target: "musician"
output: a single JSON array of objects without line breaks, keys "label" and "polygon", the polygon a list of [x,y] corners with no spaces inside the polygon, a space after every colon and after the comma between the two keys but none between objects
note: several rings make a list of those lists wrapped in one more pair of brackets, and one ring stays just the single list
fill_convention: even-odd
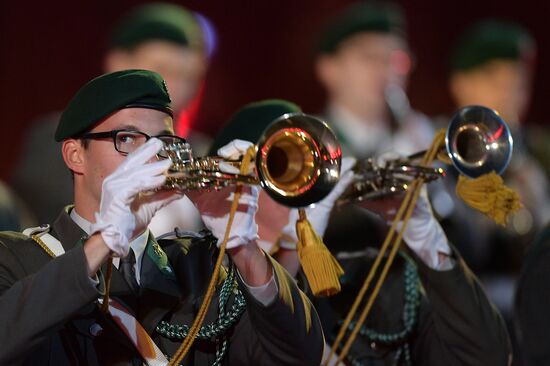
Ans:
[{"label": "musician", "polygon": [[[531,95],[534,77],[537,48],[535,40],[524,27],[514,23],[493,19],[482,21],[471,26],[463,36],[455,53],[455,61],[450,85],[457,102],[475,98],[491,105],[502,113],[503,117],[510,119],[514,138],[514,155],[505,178],[514,185],[521,195],[526,207],[515,220],[516,224],[500,232],[487,254],[487,258],[493,258],[497,254],[505,259],[507,266],[503,268],[489,267],[485,270],[505,272],[503,277],[508,280],[504,305],[512,323],[512,310],[515,314],[514,322],[517,340],[524,364],[529,366],[546,365],[550,364],[550,354],[546,335],[550,324],[547,314],[549,294],[547,285],[550,238],[549,234],[548,219],[548,179],[550,171],[548,161],[548,131],[541,127],[526,123],[525,118]],[[503,280],[494,287],[502,288]],[[467,82],[468,90],[462,90]],[[475,49],[477,57],[471,56]],[[515,302],[512,295],[515,288]],[[521,273],[516,281],[521,265]]]},{"label": "musician", "polygon": [[[0,365],[140,365],[153,356],[173,355],[186,333],[177,326],[190,326],[202,301],[206,286],[211,275],[216,245],[221,243],[228,218],[229,191],[194,193],[193,198],[211,232],[156,242],[146,228],[155,211],[181,195],[173,190],[156,190],[165,183],[165,172],[172,162],[161,158],[163,142],[179,141],[173,134],[171,102],[164,81],[158,74],[143,70],[127,70],[103,75],[90,81],[79,90],[63,112],[55,136],[62,144],[62,157],[74,176],[74,204],[63,209],[52,226],[42,226],[23,233],[0,232]],[[257,206],[257,188],[244,188],[227,246],[231,266],[222,273],[220,286],[226,286],[223,295],[217,290],[207,314],[204,327],[215,334],[196,341],[183,365],[229,364],[234,365],[318,365],[321,358],[323,338],[316,312],[285,271],[257,247],[258,232],[254,217]],[[98,310],[98,299],[105,295],[106,260],[113,255],[110,314],[118,308],[124,315],[111,316]],[[229,145],[226,154],[237,155],[243,153]],[[148,337],[152,338],[160,350],[155,351]],[[140,333],[137,319],[145,331]]]},{"label": "musician", "polygon": [[513,217],[508,228],[508,235],[512,235],[515,242],[531,242],[533,233],[541,229],[550,219],[550,203],[548,193],[548,181],[540,165],[529,152],[530,143],[527,136],[530,127],[525,121],[531,93],[536,52],[536,44],[528,31],[518,24],[495,19],[487,19],[473,24],[461,34],[453,49],[449,87],[453,98],[457,107],[476,104],[483,105],[496,110],[508,124],[514,138],[514,152],[509,167],[503,175],[506,182],[518,191],[525,208]]},{"label": "musician", "polygon": [[453,48],[449,86],[453,98],[457,106],[480,104],[497,110],[505,121],[509,124],[514,141],[514,150],[509,166],[503,174],[504,182],[517,191],[524,206],[520,211],[512,215],[506,228],[498,227],[481,215],[466,209],[462,214],[476,221],[476,235],[480,238],[484,238],[476,247],[477,264],[474,268],[482,280],[489,295],[503,315],[513,335],[515,328],[513,322],[514,308],[514,295],[525,252],[535,239],[535,235],[550,221],[550,207],[549,182],[538,162],[530,152],[532,127],[526,121],[532,87],[536,57],[536,47],[535,40],[523,26],[512,22],[496,19],[484,19],[469,26],[460,36]]},{"label": "musician", "polygon": [[363,159],[387,151],[401,151],[404,155],[426,148],[430,143],[434,133],[431,123],[425,116],[411,109],[404,91],[408,82],[408,78],[413,66],[413,56],[407,41],[405,16],[401,8],[395,3],[366,1],[353,3],[344,8],[335,16],[331,18],[321,31],[316,47],[315,70],[318,78],[328,95],[324,114],[342,143],[344,153]]},{"label": "musician", "polygon": [[[459,253],[450,243],[433,214],[424,192],[421,196],[404,236],[406,246],[394,264],[362,332],[354,344],[346,363],[361,365],[430,365],[455,364],[478,365],[507,365],[511,356],[507,331],[500,316],[486,296],[477,279],[464,262]],[[328,345],[333,341],[342,319],[347,313],[377,254],[376,248],[367,244],[371,233],[365,228],[357,243],[340,242],[342,247],[362,246],[358,251],[345,253],[336,246],[331,247],[346,272],[341,279],[343,291],[332,298],[314,300],[322,321]],[[238,137],[247,140],[256,141],[270,122],[284,114],[300,111],[299,107],[285,100],[266,100],[249,104],[238,111],[224,126],[214,141],[211,154],[217,152],[217,148]],[[289,214],[286,226],[279,217],[285,213],[274,202],[268,211],[263,205],[258,209],[259,232],[280,230],[279,235],[271,235],[271,250],[275,251],[274,257],[295,273],[300,269],[296,251],[295,223],[297,216],[294,209]],[[340,207],[333,208],[337,197],[331,193],[327,198],[307,210],[307,216],[319,236],[332,224],[329,219],[331,212],[338,214]],[[371,215],[380,215],[381,221],[387,225],[395,214],[402,196],[398,196],[366,203]],[[344,158],[342,180],[332,191],[342,192],[350,182],[350,158]]]},{"label": "musician", "polygon": [[[316,48],[315,68],[318,79],[326,91],[327,98],[324,116],[339,138],[344,154],[361,159],[372,158],[389,152],[407,155],[427,149],[435,135],[432,123],[426,116],[411,108],[405,92],[413,65],[413,55],[407,40],[406,19],[403,11],[396,3],[375,1],[353,2],[331,18],[320,32]],[[373,246],[381,242],[385,232],[385,223],[353,207],[349,207],[341,211],[327,231],[327,244],[337,243],[340,250],[361,250],[362,246],[356,238],[361,237],[366,226],[373,235],[363,239]],[[447,219],[462,230],[463,225],[457,225],[448,216],[453,203],[449,194],[441,183],[433,183],[428,194],[438,216]],[[345,239],[345,248],[338,239],[342,234]],[[337,234],[331,233],[338,227]]]}]

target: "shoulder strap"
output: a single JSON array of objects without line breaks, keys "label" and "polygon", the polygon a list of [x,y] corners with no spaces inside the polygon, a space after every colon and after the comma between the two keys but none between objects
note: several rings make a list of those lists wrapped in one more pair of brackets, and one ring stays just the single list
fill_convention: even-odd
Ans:
[{"label": "shoulder strap", "polygon": [[34,227],[25,229],[22,233],[27,236],[31,238],[41,246],[49,255],[53,257],[57,257],[64,254],[65,250],[59,240],[49,233],[50,229],[51,229],[50,225],[46,224],[38,227]]}]

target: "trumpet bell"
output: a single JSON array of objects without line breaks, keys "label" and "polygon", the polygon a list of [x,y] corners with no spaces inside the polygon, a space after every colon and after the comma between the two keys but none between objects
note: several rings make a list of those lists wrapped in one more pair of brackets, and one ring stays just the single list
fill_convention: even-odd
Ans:
[{"label": "trumpet bell", "polygon": [[513,140],[509,129],[505,122],[501,119],[497,112],[489,108],[481,106],[469,106],[461,109],[453,116],[447,130],[445,142],[447,152],[456,169],[465,176],[472,178],[494,171],[499,175],[503,173],[510,161],[513,148]]},{"label": "trumpet bell", "polygon": [[200,189],[218,189],[239,183],[244,184],[260,184],[267,194],[277,202],[290,207],[304,207],[323,199],[332,189],[339,179],[340,175],[341,151],[340,146],[335,136],[326,123],[312,116],[300,113],[284,114],[265,129],[256,145],[255,163],[256,175],[245,175],[224,172],[220,167],[221,161],[239,170],[241,162],[225,160],[218,157],[193,158],[191,146],[187,143],[164,146],[164,152],[173,163],[167,173],[167,179],[163,189],[174,189],[182,191]]},{"label": "trumpet bell", "polygon": [[340,177],[341,148],[334,134],[326,123],[315,117],[301,113],[291,113],[282,116],[270,124],[263,133],[257,144],[256,168],[260,184],[272,199],[284,205],[292,207],[303,207],[319,201],[328,195]]}]

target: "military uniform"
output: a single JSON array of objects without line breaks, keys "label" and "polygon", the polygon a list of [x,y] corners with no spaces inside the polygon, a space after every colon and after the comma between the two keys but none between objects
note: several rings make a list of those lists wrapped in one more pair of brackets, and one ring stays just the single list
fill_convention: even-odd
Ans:
[{"label": "military uniform", "polygon": [[[443,365],[447,364],[494,365],[507,365],[510,354],[510,347],[507,331],[499,314],[492,306],[474,276],[459,256],[454,254],[455,267],[448,271],[437,271],[430,268],[416,257],[399,256],[393,265],[364,328],[352,347],[346,362],[351,365]],[[387,229],[386,223],[372,213],[355,205],[335,206],[324,237],[324,241],[343,267],[345,274],[340,278],[343,292],[328,298],[311,298],[320,317],[328,345],[332,343],[372,264],[377,252],[375,248],[382,242]],[[237,137],[255,141],[269,122],[286,113],[298,111],[298,107],[284,100],[268,100],[251,104],[240,110],[223,128],[213,145],[212,152]]]},{"label": "military uniform", "polygon": [[[509,125],[514,141],[514,150],[509,166],[503,175],[504,182],[518,193],[520,199],[524,206],[511,216],[506,228],[499,228],[478,215],[465,213],[476,222],[475,233],[481,244],[472,246],[477,264],[476,272],[480,275],[489,294],[505,318],[513,338],[515,329],[513,325],[514,295],[524,252],[533,241],[536,234],[550,219],[548,184],[543,170],[529,150],[531,142],[529,128],[521,118],[525,117],[528,106],[536,52],[536,41],[522,25],[509,21],[489,18],[477,22],[468,27],[460,36],[453,49],[450,68],[450,89],[453,98],[458,106],[470,104],[484,104],[497,110]],[[518,355],[523,350],[514,343],[515,350]]]},{"label": "military uniform", "polygon": [[[87,266],[82,245],[85,235],[64,210],[52,226],[51,234],[63,244],[66,254],[53,259],[33,240],[19,233],[7,232],[0,234],[0,346],[0,365],[141,365],[143,361],[134,347],[110,317],[99,311],[96,301],[102,294],[87,275]],[[150,237],[142,264],[140,289],[138,294],[133,293],[118,270],[114,269],[110,294],[133,314],[165,353],[172,355],[180,344],[161,335],[156,329],[162,320],[177,324],[190,325],[200,305],[213,265],[212,241],[205,239],[160,241],[162,248]],[[228,341],[228,350],[222,364],[231,365],[319,365],[322,342],[322,334],[317,316],[311,305],[280,266],[272,261],[280,295],[266,307],[254,299],[239,278],[239,287],[246,301],[246,309],[235,324],[223,333]],[[216,352],[221,338],[205,341],[196,341],[184,365],[210,365],[216,358]],[[218,317],[217,300],[215,296],[204,324],[212,323]],[[235,300],[232,294],[229,305]]]},{"label": "military uniform", "polygon": [[[511,352],[508,335],[502,319],[490,302],[475,277],[454,249],[450,248],[454,266],[448,270],[434,270],[424,263],[425,258],[398,256],[391,268],[364,326],[352,345],[346,361],[352,365],[508,365]],[[403,86],[408,70],[388,55],[393,51],[389,48],[401,44],[400,52],[407,53],[404,12],[396,4],[379,2],[355,2],[331,19],[321,34],[317,50],[321,80],[328,89],[329,105],[325,112],[327,119],[340,139],[343,153],[360,159],[373,158],[386,152],[407,155],[429,148],[434,135],[434,129],[430,120],[410,107],[403,91],[399,91],[392,83]],[[364,282],[387,232],[388,223],[363,208],[353,205],[347,205],[333,210],[324,238],[326,244],[343,266],[345,273],[342,279],[342,292],[332,298],[315,300],[328,343],[332,343],[358,292]],[[385,112],[367,122],[368,117],[354,114],[361,110],[357,101],[361,94],[350,97],[333,85],[339,85],[322,73],[323,62],[345,56],[361,47],[364,54],[369,54],[368,44],[365,38],[350,46],[351,38],[359,34],[386,35],[392,37],[386,54],[374,47],[372,51],[378,61],[387,59],[386,68],[390,71],[378,71],[377,76],[386,81],[385,85],[373,79],[373,83],[383,87],[378,100]],[[440,185],[432,188],[429,195],[434,203],[439,197],[448,198],[447,191]],[[332,69],[327,67],[326,74],[332,76]],[[375,45],[385,41],[381,37]],[[434,210],[440,211],[435,203]]]},{"label": "military uniform", "polygon": [[[511,357],[511,347],[504,322],[488,299],[475,276],[454,250],[455,267],[448,271],[437,271],[430,268],[412,254],[412,258],[405,255],[398,256],[394,263],[366,322],[351,348],[347,361],[354,365],[479,365],[507,365]],[[341,293],[331,298],[313,300],[320,316],[328,343],[332,343],[372,264],[377,252],[372,248],[361,255],[351,256],[337,255],[346,273],[342,279],[343,288]]]}]

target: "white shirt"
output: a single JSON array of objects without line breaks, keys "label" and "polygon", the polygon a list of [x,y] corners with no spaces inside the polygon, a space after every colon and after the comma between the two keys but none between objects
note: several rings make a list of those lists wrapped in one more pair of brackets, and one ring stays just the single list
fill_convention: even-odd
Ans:
[{"label": "white shirt", "polygon": [[[147,230],[136,238],[130,243],[130,247],[134,252],[136,260],[134,267],[137,283],[140,284],[140,276],[142,260],[144,254],[148,239],[149,234],[149,230]],[[70,215],[71,219],[88,235],[90,235],[91,230],[90,230],[92,223],[82,217],[77,213],[75,209],[71,209]],[[120,263],[120,257],[113,257],[113,264],[118,270]]]}]

